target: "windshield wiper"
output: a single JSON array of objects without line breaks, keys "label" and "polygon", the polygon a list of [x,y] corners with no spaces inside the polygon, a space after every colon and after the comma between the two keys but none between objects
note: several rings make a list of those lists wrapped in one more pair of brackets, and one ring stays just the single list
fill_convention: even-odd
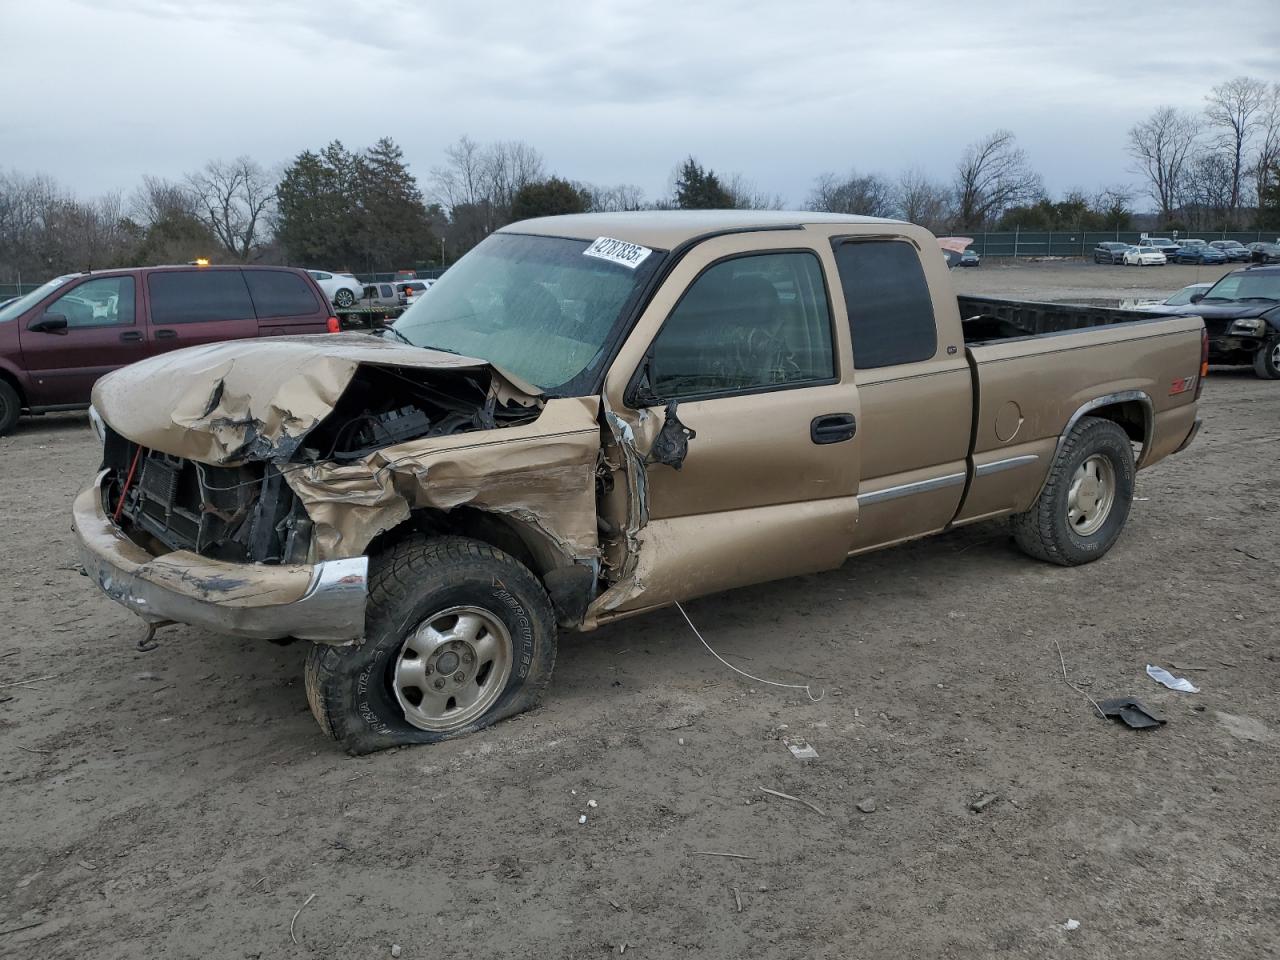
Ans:
[{"label": "windshield wiper", "polygon": [[411,346],[418,346],[406,337],[403,333],[391,326],[385,326],[380,329],[383,334],[390,333],[402,342]]},{"label": "windshield wiper", "polygon": [[1207,296],[1202,298],[1200,302],[1216,301],[1225,302],[1233,302],[1233,298],[1217,296]]},{"label": "windshield wiper", "polygon": [[1240,302],[1249,301],[1256,301],[1277,302],[1277,298],[1266,296],[1249,296],[1238,298]]}]

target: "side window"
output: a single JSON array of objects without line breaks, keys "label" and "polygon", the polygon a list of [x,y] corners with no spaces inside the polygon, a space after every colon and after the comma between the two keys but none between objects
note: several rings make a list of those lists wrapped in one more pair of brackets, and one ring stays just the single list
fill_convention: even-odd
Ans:
[{"label": "side window", "polygon": [[649,351],[649,392],[664,400],[720,393],[739,392],[831,379],[835,374],[831,326],[826,289],[819,259],[810,251],[743,256],[715,264],[699,276],[668,317]]},{"label": "side window", "polygon": [[135,294],[134,279],[128,276],[92,279],[77,286],[61,296],[46,308],[45,312],[65,316],[69,328],[83,328],[104,326],[133,325],[135,321]]},{"label": "side window", "polygon": [[245,270],[244,275],[258,318],[268,318],[315,314],[320,307],[310,288],[300,276],[286,271],[266,270]]},{"label": "side window", "polygon": [[929,288],[915,247],[903,241],[838,241],[834,250],[851,328],[855,368],[870,369],[925,360],[934,357],[937,349],[937,330]]},{"label": "side window", "polygon": [[167,271],[150,274],[148,281],[152,321],[156,324],[176,324],[254,318],[255,312],[241,270],[188,271]]}]

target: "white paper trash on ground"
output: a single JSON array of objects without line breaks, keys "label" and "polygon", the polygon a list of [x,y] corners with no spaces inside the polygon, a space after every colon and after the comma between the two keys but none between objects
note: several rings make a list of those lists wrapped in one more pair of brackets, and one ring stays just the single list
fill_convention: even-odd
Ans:
[{"label": "white paper trash on ground", "polygon": [[1199,688],[1193,685],[1188,679],[1175,677],[1163,668],[1147,664],[1146,673],[1154,680],[1170,689],[1183,692],[1196,693],[1200,692]]}]

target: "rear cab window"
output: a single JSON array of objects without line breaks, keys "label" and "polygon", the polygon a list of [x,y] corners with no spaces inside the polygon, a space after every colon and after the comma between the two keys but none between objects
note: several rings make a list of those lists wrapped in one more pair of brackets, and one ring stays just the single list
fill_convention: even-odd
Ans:
[{"label": "rear cab window", "polygon": [[296,316],[308,316],[320,312],[321,308],[308,284],[297,274],[288,271],[259,269],[243,271],[243,275],[258,317],[263,319]]},{"label": "rear cab window", "polygon": [[237,269],[217,270],[164,271],[150,274],[148,284],[152,323],[162,325],[251,319],[255,317],[254,306],[242,272]]},{"label": "rear cab window", "polygon": [[937,351],[937,329],[931,294],[916,248],[904,240],[871,240],[841,239],[833,242],[837,267],[851,329],[855,369],[867,370],[933,359]]}]

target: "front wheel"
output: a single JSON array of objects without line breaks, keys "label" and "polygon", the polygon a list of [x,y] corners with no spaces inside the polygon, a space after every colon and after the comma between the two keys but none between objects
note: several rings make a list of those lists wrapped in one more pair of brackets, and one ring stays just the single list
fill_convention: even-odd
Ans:
[{"label": "front wheel", "polygon": [[1113,421],[1085,416],[1072,428],[1050,468],[1043,490],[1028,511],[1012,516],[1013,533],[1019,548],[1033,557],[1067,567],[1098,560],[1114,545],[1127,521],[1134,489],[1135,469],[1132,444],[1123,429]]},{"label": "front wheel", "polygon": [[556,653],[555,619],[547,594],[531,571],[510,556],[486,544],[461,537],[427,538],[415,536],[371,559],[365,640],[353,646],[314,645],[308,655],[305,674],[308,702],[322,729],[355,755],[404,744],[431,743],[478,730],[534,706],[551,677]]},{"label": "front wheel", "polygon": [[1265,379],[1280,379],[1280,335],[1270,337],[1254,355],[1254,369],[1258,377]]}]

